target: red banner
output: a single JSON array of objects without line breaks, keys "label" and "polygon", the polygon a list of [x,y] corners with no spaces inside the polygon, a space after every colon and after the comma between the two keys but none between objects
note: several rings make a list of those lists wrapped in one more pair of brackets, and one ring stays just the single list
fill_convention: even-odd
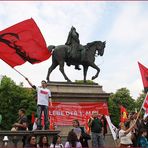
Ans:
[{"label": "red banner", "polygon": [[76,103],[72,102],[54,102],[53,101],[52,106],[53,107],[49,106],[49,110],[50,122],[55,124],[56,125],[72,125],[72,120],[77,119],[79,120],[80,124],[81,125],[85,125],[88,120],[94,111],[96,111],[101,115],[108,115],[108,107],[106,102],[80,102]]}]

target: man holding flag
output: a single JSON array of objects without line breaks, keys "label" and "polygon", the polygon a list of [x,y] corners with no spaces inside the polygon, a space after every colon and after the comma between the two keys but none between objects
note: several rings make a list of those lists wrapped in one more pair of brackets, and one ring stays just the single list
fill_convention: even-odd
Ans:
[{"label": "man holding flag", "polygon": [[[49,129],[49,119],[48,121],[49,114],[48,107],[49,103],[48,99],[51,98],[51,93],[49,89],[47,87],[47,82],[44,80],[42,80],[41,85],[41,87],[37,87],[31,83],[28,79],[27,77],[26,79],[31,86],[32,88],[36,89],[37,93],[37,117],[38,115],[37,129],[40,130],[42,129],[41,121],[42,113],[43,110],[44,114],[44,120],[45,128],[44,128],[45,130]],[[51,99],[50,100],[51,102]]]},{"label": "man holding flag", "polygon": [[32,64],[40,63],[41,62],[48,59],[51,55],[51,53],[48,49],[45,41],[40,30],[34,20],[32,18],[23,21],[12,26],[1,31],[0,32],[0,58],[13,68],[16,71],[20,74],[28,81],[31,86],[37,90],[38,94],[38,121],[38,129],[41,129],[41,116],[42,110],[44,111],[45,123],[45,129],[49,129],[48,122],[48,98],[51,97],[51,93],[49,89],[47,89],[47,85],[46,81],[42,81],[42,87],[38,88],[32,85],[28,79],[22,74],[13,67],[20,65],[21,65],[28,61]]}]

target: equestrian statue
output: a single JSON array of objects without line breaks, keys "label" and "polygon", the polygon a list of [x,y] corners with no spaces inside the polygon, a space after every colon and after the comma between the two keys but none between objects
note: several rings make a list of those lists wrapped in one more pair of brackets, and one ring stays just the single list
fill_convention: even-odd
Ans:
[{"label": "equestrian statue", "polygon": [[49,67],[46,80],[49,82],[50,80],[49,78],[52,71],[59,65],[59,69],[67,82],[71,82],[71,80],[69,79],[65,73],[64,68],[65,61],[68,66],[73,65],[74,65],[76,70],[81,70],[79,66],[80,65],[84,66],[83,67],[84,80],[84,84],[86,82],[86,78],[88,67],[90,66],[98,71],[97,72],[92,78],[92,80],[93,80],[98,77],[100,70],[98,66],[94,63],[96,54],[102,56],[103,56],[106,43],[104,40],[104,42],[100,41],[95,41],[88,43],[85,45],[84,46],[80,44],[79,35],[76,30],[76,28],[72,26],[70,31],[68,35],[67,41],[66,41],[65,45],[61,45],[57,46],[52,45],[48,46],[49,51],[53,52],[52,53],[52,65]]}]

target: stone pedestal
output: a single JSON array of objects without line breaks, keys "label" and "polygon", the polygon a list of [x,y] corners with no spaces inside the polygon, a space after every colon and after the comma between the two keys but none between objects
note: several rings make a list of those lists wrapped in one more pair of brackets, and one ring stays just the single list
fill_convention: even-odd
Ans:
[{"label": "stone pedestal", "polygon": [[[96,84],[81,84],[75,83],[57,82],[51,82],[48,84],[48,88],[51,90],[52,96],[52,101],[55,102],[92,102],[108,102],[108,100],[110,93],[106,93],[100,85]],[[66,141],[68,132],[72,129],[72,126],[58,126],[57,129],[61,131],[60,134],[62,137],[63,144]],[[106,135],[105,142],[105,146],[108,147],[115,147],[114,142],[112,136],[110,132],[110,130],[108,130],[108,134]],[[91,141],[89,141],[90,146],[91,145]]]},{"label": "stone pedestal", "polygon": [[51,82],[48,84],[48,88],[51,90],[53,101],[64,102],[62,101],[69,102],[94,102],[103,101],[107,102],[108,99],[110,94],[103,91],[102,86],[101,86],[97,84],[84,84],[60,82]]},{"label": "stone pedestal", "polygon": [[[101,86],[97,84],[84,84],[60,82],[51,82],[48,84],[48,88],[51,90],[52,96],[52,102],[97,102],[107,102],[110,94],[103,91],[102,86]],[[65,136],[67,136],[68,131],[73,128],[70,126],[59,126],[58,125],[57,130],[60,130],[62,135]]]}]

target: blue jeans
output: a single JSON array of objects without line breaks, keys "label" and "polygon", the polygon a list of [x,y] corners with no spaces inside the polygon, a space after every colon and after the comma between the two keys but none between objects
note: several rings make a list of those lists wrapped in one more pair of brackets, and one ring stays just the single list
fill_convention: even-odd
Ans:
[{"label": "blue jeans", "polygon": [[95,148],[103,147],[104,145],[103,133],[96,133],[92,132],[92,147]]},{"label": "blue jeans", "polygon": [[49,118],[48,111],[48,106],[42,105],[38,105],[37,108],[38,121],[37,124],[37,129],[41,130],[42,128],[41,122],[42,110],[44,113],[44,119],[45,129],[49,129],[49,123],[48,116]]}]

